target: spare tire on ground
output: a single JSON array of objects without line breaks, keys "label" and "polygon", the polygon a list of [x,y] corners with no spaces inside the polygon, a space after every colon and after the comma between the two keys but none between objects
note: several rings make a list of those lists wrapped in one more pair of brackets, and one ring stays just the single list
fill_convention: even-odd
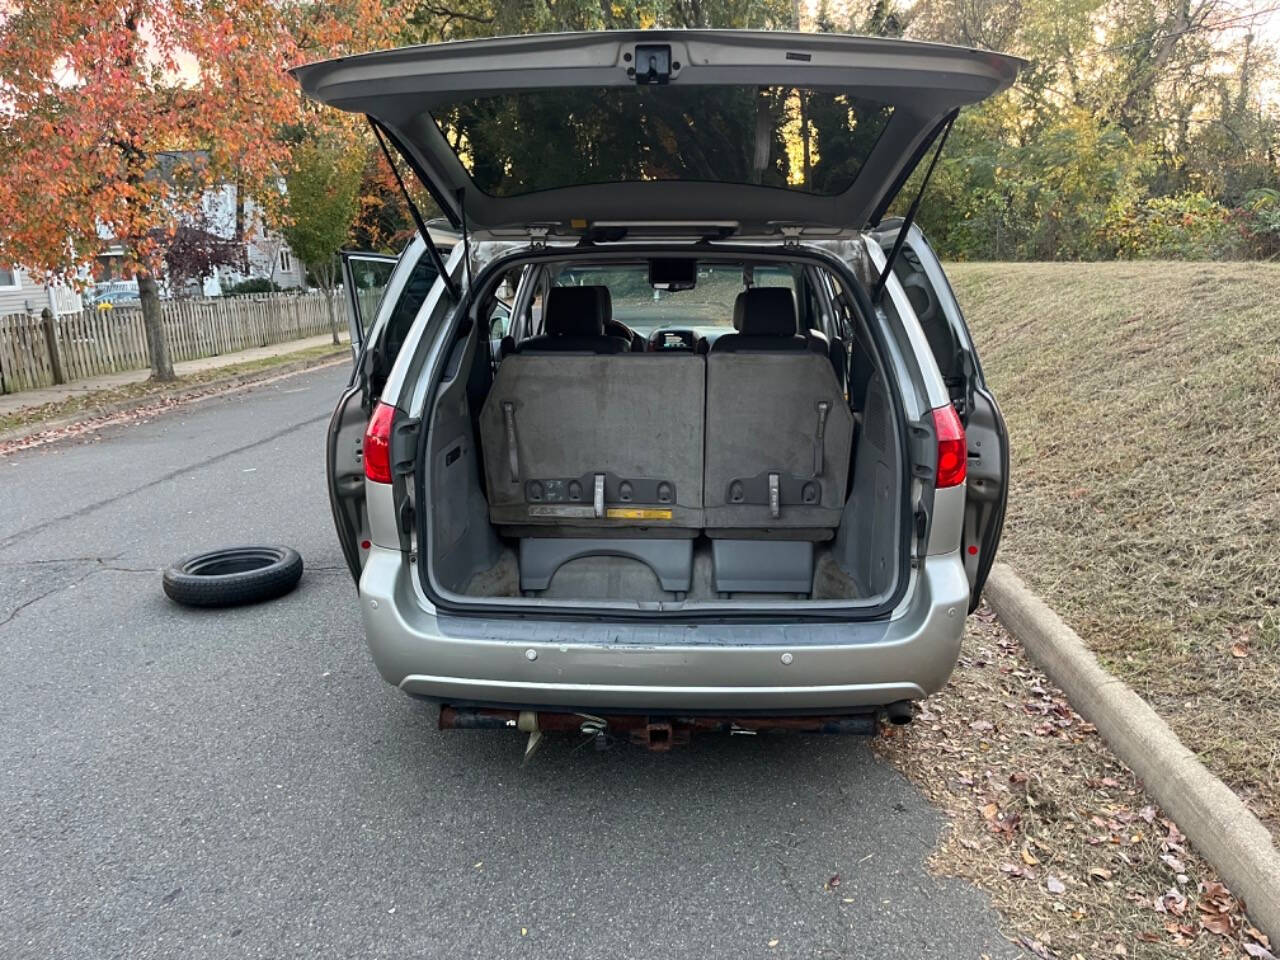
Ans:
[{"label": "spare tire on ground", "polygon": [[206,551],[183,558],[163,572],[163,590],[173,600],[184,605],[204,607],[218,607],[242,605],[273,599],[291,591],[298,584],[303,572],[303,561],[298,552],[288,547],[270,546],[239,546]]}]

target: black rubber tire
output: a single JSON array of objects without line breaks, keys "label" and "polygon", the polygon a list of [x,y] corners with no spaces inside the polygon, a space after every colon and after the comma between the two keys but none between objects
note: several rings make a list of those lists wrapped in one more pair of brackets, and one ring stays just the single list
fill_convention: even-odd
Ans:
[{"label": "black rubber tire", "polygon": [[178,604],[201,607],[222,607],[243,605],[274,599],[294,589],[303,574],[303,561],[298,552],[288,547],[268,546],[240,546],[206,551],[183,558],[163,572],[163,591]]}]

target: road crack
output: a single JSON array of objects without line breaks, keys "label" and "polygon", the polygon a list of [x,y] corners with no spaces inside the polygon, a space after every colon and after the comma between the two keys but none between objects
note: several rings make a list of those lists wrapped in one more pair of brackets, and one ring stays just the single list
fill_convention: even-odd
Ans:
[{"label": "road crack", "polygon": [[20,603],[9,612],[0,622],[1,629],[16,619],[26,609],[43,600],[72,588],[86,581],[101,570],[101,567],[92,567],[82,575],[69,582],[50,589],[34,597],[28,599]]},{"label": "road crack", "polygon": [[327,412],[318,416],[301,421],[251,442],[167,472],[159,477],[133,488],[83,506],[67,513],[53,517],[12,533],[0,541],[0,550],[4,550],[34,534],[66,521],[81,518],[100,509],[193,472],[229,459],[237,455],[274,442],[292,433],[316,423],[330,419],[331,414]]}]

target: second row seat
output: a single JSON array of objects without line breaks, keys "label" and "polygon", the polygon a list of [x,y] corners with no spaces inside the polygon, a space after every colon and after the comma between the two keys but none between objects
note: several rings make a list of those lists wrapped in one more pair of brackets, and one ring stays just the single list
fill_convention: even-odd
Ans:
[{"label": "second row seat", "polygon": [[846,493],[854,420],[829,362],[797,334],[794,302],[790,290],[756,287],[744,297],[741,333],[719,337],[708,356],[685,353],[615,354],[627,352],[620,342],[603,334],[603,309],[592,287],[554,288],[547,298],[547,336],[527,341],[501,365],[480,417],[491,521],[516,536],[532,529],[577,536],[585,529],[627,531],[630,536],[690,536],[705,528],[710,536],[826,540],[838,524]]}]

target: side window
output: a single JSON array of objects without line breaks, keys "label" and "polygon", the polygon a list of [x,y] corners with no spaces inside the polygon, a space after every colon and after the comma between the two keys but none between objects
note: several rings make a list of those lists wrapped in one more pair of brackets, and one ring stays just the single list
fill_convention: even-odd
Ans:
[{"label": "side window", "polygon": [[515,270],[506,275],[494,294],[494,298],[489,308],[487,322],[490,340],[499,341],[512,331],[512,305],[515,294],[515,289],[520,277],[520,270]]},{"label": "side window", "polygon": [[823,276],[830,302],[833,310],[832,323],[832,332],[835,337],[846,342],[852,341],[855,336],[855,323],[844,291],[837,278],[824,271]]},{"label": "side window", "polygon": [[500,340],[509,332],[511,325],[511,311],[509,306],[501,300],[495,300],[489,312],[488,321],[489,339],[494,340]]},{"label": "side window", "polygon": [[525,337],[532,337],[544,333],[542,311],[547,295],[552,285],[550,271],[544,269],[538,278],[537,287],[529,301],[524,319],[523,326]]},{"label": "side window", "polygon": [[429,256],[424,252],[404,286],[389,318],[380,345],[380,351],[384,359],[384,369],[389,371],[415,320],[419,311],[439,276]]},{"label": "side window", "polygon": [[377,315],[378,309],[396,265],[396,257],[347,255],[345,267],[352,288],[349,304],[359,326],[360,339],[363,340]]}]

